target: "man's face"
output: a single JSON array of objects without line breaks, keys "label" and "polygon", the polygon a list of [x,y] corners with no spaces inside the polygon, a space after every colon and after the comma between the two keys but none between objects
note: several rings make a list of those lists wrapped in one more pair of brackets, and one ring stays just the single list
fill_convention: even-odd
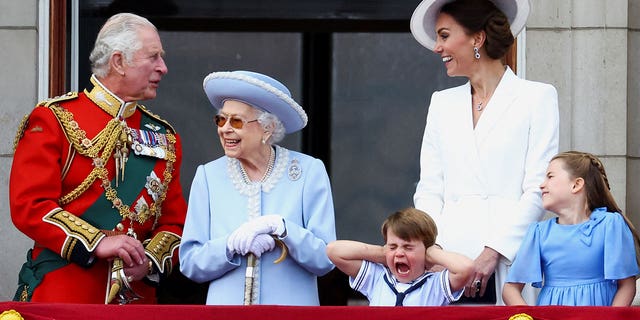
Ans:
[{"label": "man's face", "polygon": [[155,98],[157,89],[162,76],[168,72],[168,70],[163,58],[164,51],[157,31],[150,27],[146,27],[138,30],[139,39],[143,46],[133,54],[131,61],[124,63],[123,93],[122,97],[125,101],[142,100],[146,100]]}]

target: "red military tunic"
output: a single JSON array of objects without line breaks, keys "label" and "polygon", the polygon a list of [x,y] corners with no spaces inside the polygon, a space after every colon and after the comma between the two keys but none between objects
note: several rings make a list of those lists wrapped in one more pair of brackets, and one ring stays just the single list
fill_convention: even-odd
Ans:
[{"label": "red military tunic", "polygon": [[[134,102],[120,108],[124,103],[103,87],[96,78],[91,78],[94,87],[79,94],[73,93],[43,102],[33,110],[19,131],[11,172],[9,193],[11,216],[15,226],[35,242],[20,273],[16,300],[83,303],[104,303],[110,271],[108,261],[96,258],[91,254],[102,238],[113,234],[134,233],[145,246],[146,254],[161,277],[168,274],[178,260],[177,252],[186,212],[186,205],[180,184],[181,144],[179,137],[170,125]],[[155,302],[155,290],[141,281],[136,281],[133,290],[145,297],[144,302]],[[123,148],[128,157],[119,157],[118,161],[125,164],[116,177],[116,156]]]}]

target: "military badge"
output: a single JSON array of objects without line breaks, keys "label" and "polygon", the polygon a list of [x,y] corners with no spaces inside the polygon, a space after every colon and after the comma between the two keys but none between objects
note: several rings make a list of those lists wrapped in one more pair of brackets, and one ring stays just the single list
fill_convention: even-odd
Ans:
[{"label": "military badge", "polygon": [[167,159],[167,150],[169,146],[169,142],[166,135],[161,133],[145,130],[138,130],[130,129],[130,132],[132,140],[132,148],[135,154],[138,155],[148,156],[163,159]]},{"label": "military badge", "polygon": [[155,202],[164,191],[164,187],[161,182],[157,175],[152,171],[150,175],[145,179],[147,179],[147,183],[145,185],[145,189],[146,187],[148,193],[152,198]]},{"label": "military badge", "polygon": [[149,206],[144,198],[145,197],[140,197],[136,202],[134,209],[137,215],[138,215],[138,219],[142,221],[146,221],[150,215],[150,213]]}]

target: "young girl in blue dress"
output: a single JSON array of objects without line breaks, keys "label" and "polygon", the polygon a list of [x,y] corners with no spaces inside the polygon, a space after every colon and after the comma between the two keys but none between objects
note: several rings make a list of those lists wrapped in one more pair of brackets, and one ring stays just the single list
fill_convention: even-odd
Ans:
[{"label": "young girl in blue dress", "polygon": [[535,287],[542,288],[536,305],[599,306],[629,306],[635,295],[635,278],[639,273],[639,240],[637,232],[626,216],[622,214],[609,189],[609,183],[603,166],[599,159],[588,153],[572,151],[557,154],[549,164],[545,180],[541,186],[543,207],[557,214],[555,218],[531,224],[509,272],[503,291],[503,299],[507,305],[526,304],[520,292],[526,283],[530,283]]}]

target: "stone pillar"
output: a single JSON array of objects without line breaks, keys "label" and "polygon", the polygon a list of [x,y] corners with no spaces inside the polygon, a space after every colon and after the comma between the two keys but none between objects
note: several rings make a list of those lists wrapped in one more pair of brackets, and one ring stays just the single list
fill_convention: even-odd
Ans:
[{"label": "stone pillar", "polygon": [[531,14],[527,25],[526,74],[529,79],[552,83],[558,89],[560,110],[560,151],[575,150],[590,152],[600,157],[606,167],[613,194],[620,207],[630,209],[627,205],[627,190],[631,181],[628,168],[627,149],[632,143],[629,137],[627,115],[631,116],[632,107],[629,84],[634,76],[626,64],[632,61],[633,50],[628,39],[632,33],[628,19],[631,15],[632,2],[636,2],[636,11],[638,0],[615,0],[611,1],[591,0],[572,1],[542,0],[533,0]]},{"label": "stone pillar", "polygon": [[0,202],[0,301],[12,300],[17,284],[17,277],[19,269],[25,259],[27,249],[32,242],[25,236],[17,230],[11,221],[8,206],[8,183],[13,153],[13,141],[17,127],[22,117],[34,107],[37,97],[38,69],[38,32],[37,28],[38,10],[38,0],[0,0],[0,44],[0,56],[4,60],[0,64],[0,137]]},{"label": "stone pillar", "polygon": [[[640,0],[628,0],[628,36],[627,71],[628,90],[627,91],[627,136],[628,134],[627,147],[628,156],[627,159],[627,203],[626,212],[632,220],[637,229],[640,227]],[[632,305],[640,306],[640,279],[636,281],[636,295]]]},{"label": "stone pillar", "polygon": [[627,55],[627,81],[628,85],[627,96],[627,115],[628,121],[626,129],[628,138],[627,143],[627,149],[628,153],[627,162],[627,204],[626,211],[632,219],[636,227],[640,227],[640,0],[629,0],[628,11],[628,15],[629,27],[627,31],[628,42]]},{"label": "stone pillar", "polygon": [[[606,168],[613,194],[618,204],[638,227],[640,223],[640,0],[614,0],[610,1],[594,0],[569,1],[565,0],[532,0],[532,11],[527,25],[526,72],[528,79],[553,83],[558,88],[560,109],[560,151],[573,149],[593,153],[600,157]],[[637,296],[632,304],[640,306],[640,280],[637,280]]]}]

